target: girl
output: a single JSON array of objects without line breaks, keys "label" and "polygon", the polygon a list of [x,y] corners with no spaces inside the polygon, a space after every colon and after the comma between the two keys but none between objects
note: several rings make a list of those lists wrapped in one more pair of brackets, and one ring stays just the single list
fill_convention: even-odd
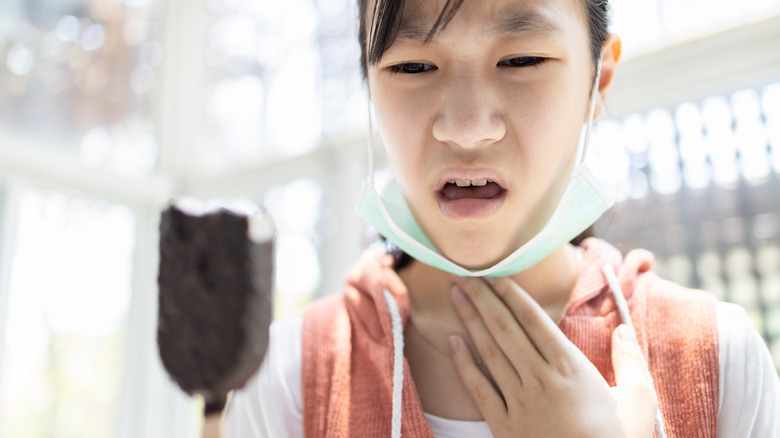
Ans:
[{"label": "girl", "polygon": [[[224,428],[229,436],[244,436],[595,437],[765,437],[780,436],[777,376],[765,347],[741,309],[659,279],[650,271],[653,256],[642,250],[623,257],[605,242],[587,238],[579,247],[566,243],[594,222],[609,204],[582,163],[591,122],[600,114],[620,56],[620,39],[607,33],[607,1],[598,0],[359,0],[361,59],[378,128],[384,142],[394,178],[381,194],[366,185],[358,211],[400,250],[391,255],[369,250],[350,273],[345,293],[315,302],[303,316],[274,323],[269,351],[261,370],[229,403]],[[219,436],[219,416],[209,416],[204,434]]]}]

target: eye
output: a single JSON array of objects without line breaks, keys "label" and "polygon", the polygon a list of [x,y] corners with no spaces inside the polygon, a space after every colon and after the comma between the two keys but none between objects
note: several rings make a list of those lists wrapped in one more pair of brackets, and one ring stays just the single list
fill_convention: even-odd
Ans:
[{"label": "eye", "polygon": [[523,67],[538,66],[546,62],[548,58],[529,56],[523,57],[518,57],[505,60],[498,63],[497,65],[501,67]]},{"label": "eye", "polygon": [[423,63],[413,62],[415,63],[403,63],[391,66],[391,71],[394,73],[417,74],[435,70],[438,68],[435,66]]}]

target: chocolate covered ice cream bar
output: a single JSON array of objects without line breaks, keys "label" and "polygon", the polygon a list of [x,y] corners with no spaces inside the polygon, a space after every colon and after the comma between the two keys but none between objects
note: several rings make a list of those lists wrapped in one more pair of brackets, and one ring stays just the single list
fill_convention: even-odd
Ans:
[{"label": "chocolate covered ice cream bar", "polygon": [[202,394],[208,405],[220,409],[229,390],[242,387],[261,364],[267,347],[269,326],[273,317],[273,283],[275,231],[269,215],[245,203],[209,205],[190,199],[177,201],[162,212],[160,224],[159,301],[157,341],[163,365],[172,378],[187,394]]}]

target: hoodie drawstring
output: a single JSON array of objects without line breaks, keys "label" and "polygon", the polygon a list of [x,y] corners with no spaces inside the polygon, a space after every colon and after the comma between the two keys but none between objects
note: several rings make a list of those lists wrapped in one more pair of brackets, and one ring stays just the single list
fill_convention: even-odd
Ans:
[{"label": "hoodie drawstring", "polygon": [[403,380],[403,355],[404,347],[403,328],[397,303],[391,293],[385,288],[384,295],[389,310],[392,328],[394,356],[393,361],[392,405],[392,415],[391,438],[401,438],[401,432],[402,402]]},{"label": "hoodie drawstring", "polygon": [[[602,270],[615,300],[622,322],[629,327],[632,332],[634,332],[636,339],[636,333],[631,318],[627,303],[613,267],[609,262],[603,266]],[[656,412],[655,433],[655,438],[665,438],[664,423],[663,416],[659,407]],[[646,360],[642,354],[641,357],[646,374],[652,384],[654,383]]]}]

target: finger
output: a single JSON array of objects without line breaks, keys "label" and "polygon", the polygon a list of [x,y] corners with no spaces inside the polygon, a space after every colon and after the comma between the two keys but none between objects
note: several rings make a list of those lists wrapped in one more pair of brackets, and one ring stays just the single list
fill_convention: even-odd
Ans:
[{"label": "finger", "polygon": [[573,345],[557,325],[537,302],[521,287],[511,279],[507,277],[487,277],[483,280],[491,286],[496,296],[502,300],[518,322],[534,347],[543,358],[548,362],[552,361],[556,358],[571,351]]},{"label": "finger", "polygon": [[384,273],[384,284],[386,289],[393,291],[402,291],[406,290],[406,286],[403,281],[393,269],[387,268],[383,271]]},{"label": "finger", "polygon": [[645,364],[644,358],[635,336],[633,329],[624,324],[620,324],[615,330],[612,337],[612,361],[616,382],[618,386],[626,384],[644,384],[652,386],[650,376]]},{"label": "finger", "polygon": [[633,329],[622,323],[613,333],[612,342],[612,360],[617,386],[613,389],[618,402],[621,421],[628,436],[651,436],[653,427],[655,423],[658,406],[657,395],[655,391]]},{"label": "finger", "polygon": [[452,298],[457,310],[481,357],[502,392],[517,390],[522,382],[521,371],[511,363],[501,346],[496,341],[485,325],[484,321],[462,289],[456,285],[452,291]]},{"label": "finger", "polygon": [[452,354],[452,358],[458,374],[472,399],[477,406],[486,421],[491,424],[502,421],[507,414],[507,409],[500,395],[493,387],[485,375],[482,374],[475,362],[464,342],[459,336],[454,335],[450,337],[450,346]]},{"label": "finger", "polygon": [[387,254],[383,254],[381,257],[380,262],[383,267],[391,268],[394,264],[395,263],[395,259],[391,255]]},{"label": "finger", "polygon": [[469,298],[492,335],[506,354],[513,366],[519,372],[525,370],[538,370],[539,367],[547,364],[547,360],[539,351],[517,319],[513,312],[486,282],[491,280],[484,281],[474,278],[462,279],[459,285]]}]

